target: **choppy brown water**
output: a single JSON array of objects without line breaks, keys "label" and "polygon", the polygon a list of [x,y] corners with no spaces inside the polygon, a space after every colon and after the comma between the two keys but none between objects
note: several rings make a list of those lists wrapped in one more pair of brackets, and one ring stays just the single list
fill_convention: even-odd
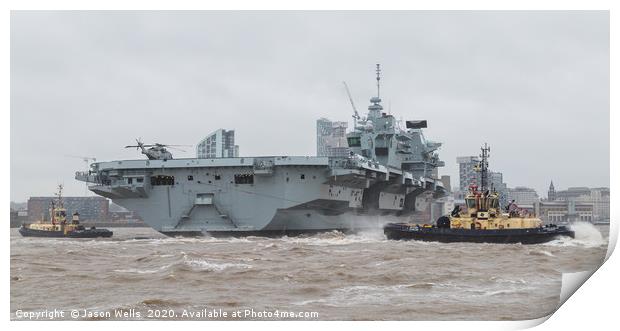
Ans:
[{"label": "choppy brown water", "polygon": [[[40,312],[53,309],[68,311],[108,312],[112,315],[95,319],[148,319],[148,310],[171,309],[178,319],[193,319],[180,315],[184,312],[226,311],[230,320],[234,311],[275,312],[318,312],[318,316],[299,318],[279,317],[244,317],[249,319],[362,320],[517,320],[537,318],[552,312],[558,306],[562,273],[595,269],[602,263],[607,249],[608,226],[579,225],[576,239],[567,238],[540,245],[454,244],[388,241],[380,231],[351,235],[334,232],[298,237],[268,238],[257,237],[237,238],[167,238],[148,228],[117,228],[110,239],[74,239],[22,238],[15,229],[11,233],[11,293],[10,306],[12,319],[20,319],[16,312]],[[118,311],[137,313],[141,316],[115,317]],[[197,319],[206,320],[214,318],[206,316]]]}]

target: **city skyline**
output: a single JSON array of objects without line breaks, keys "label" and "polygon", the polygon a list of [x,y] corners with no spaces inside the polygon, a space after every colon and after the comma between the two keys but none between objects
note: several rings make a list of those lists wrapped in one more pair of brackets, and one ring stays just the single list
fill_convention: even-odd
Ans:
[{"label": "city skyline", "polygon": [[[509,187],[532,186],[543,197],[552,179],[558,190],[576,186],[609,187],[609,12],[489,12],[329,12],[273,13],[196,12],[186,13],[154,12],[11,12],[11,201],[25,201],[30,196],[51,196],[59,182],[65,184],[67,195],[83,196],[84,184],[73,180],[73,172],[86,169],[83,160],[65,155],[89,156],[102,160],[142,158],[136,151],[122,148],[141,136],[147,143],[192,144],[219,127],[233,128],[243,156],[264,155],[315,155],[316,118],[325,117],[351,124],[352,109],[341,82],[346,79],[358,110],[364,115],[370,97],[376,93],[373,68],[378,61],[383,65],[382,94],[385,110],[404,120],[428,119],[427,139],[443,143],[439,157],[447,163],[438,173],[451,176],[455,188],[458,175],[457,156],[477,155],[483,142],[491,144],[491,169],[502,172]],[[48,140],[50,122],[63,128]],[[588,170],[578,161],[587,152]],[[177,157],[193,157],[193,152],[173,153]],[[482,117],[486,122],[484,131],[477,130]]]}]

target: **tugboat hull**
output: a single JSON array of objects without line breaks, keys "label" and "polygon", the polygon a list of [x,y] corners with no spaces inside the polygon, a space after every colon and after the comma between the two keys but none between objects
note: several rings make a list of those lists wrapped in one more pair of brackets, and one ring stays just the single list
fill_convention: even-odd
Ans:
[{"label": "tugboat hull", "polygon": [[42,230],[30,229],[22,225],[18,230],[21,235],[25,237],[47,237],[58,238],[62,237],[73,238],[88,238],[107,237],[111,237],[113,234],[113,232],[106,229],[92,229],[76,230],[66,233],[66,234],[62,231],[50,231]]},{"label": "tugboat hull", "polygon": [[530,244],[536,244],[548,242],[562,236],[574,238],[574,232],[563,226],[550,226],[538,228],[516,229],[487,230],[477,229],[460,229],[429,227],[422,227],[414,226],[402,223],[389,223],[384,228],[384,232],[388,239],[397,240],[412,240],[431,241],[448,243],[453,242],[492,243],[500,243],[509,244],[513,243]]}]

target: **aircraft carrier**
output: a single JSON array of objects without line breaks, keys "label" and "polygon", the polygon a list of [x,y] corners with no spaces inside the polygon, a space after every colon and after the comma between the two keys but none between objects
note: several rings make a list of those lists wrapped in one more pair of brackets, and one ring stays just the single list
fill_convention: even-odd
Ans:
[{"label": "aircraft carrier", "polygon": [[433,200],[445,194],[443,184],[438,178],[437,169],[445,164],[439,158],[437,150],[442,144],[424,139],[423,130],[428,125],[425,120],[405,121],[405,126],[393,116],[384,112],[380,95],[380,68],[377,64],[377,96],[371,98],[367,116],[361,117],[355,110],[353,131],[346,134],[351,154],[343,157],[293,156],[266,156],[202,159],[195,158],[173,159],[171,153],[161,144],[145,145],[139,142],[137,146],[148,159],[91,163],[89,172],[77,172],[75,178],[88,183],[91,191],[135,212],[152,228],[167,235],[262,235],[336,230],[353,231],[383,225],[376,222],[411,221],[428,211]]}]

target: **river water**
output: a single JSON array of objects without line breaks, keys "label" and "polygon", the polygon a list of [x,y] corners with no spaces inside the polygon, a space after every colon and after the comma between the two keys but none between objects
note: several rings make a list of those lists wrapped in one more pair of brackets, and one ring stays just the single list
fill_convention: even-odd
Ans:
[{"label": "river water", "polygon": [[[336,231],[306,236],[274,238],[253,237],[239,238],[168,238],[148,228],[115,228],[113,239],[22,238],[15,228],[11,230],[11,261],[10,306],[12,319],[124,319],[227,320],[231,319],[284,320],[519,320],[542,317],[555,310],[559,302],[562,273],[591,270],[601,265],[606,254],[609,226],[575,225],[576,239],[563,238],[545,244],[533,245],[468,244],[456,243],[449,244],[386,240],[380,230],[348,235]],[[63,312],[63,316],[51,314],[52,310]]]}]

